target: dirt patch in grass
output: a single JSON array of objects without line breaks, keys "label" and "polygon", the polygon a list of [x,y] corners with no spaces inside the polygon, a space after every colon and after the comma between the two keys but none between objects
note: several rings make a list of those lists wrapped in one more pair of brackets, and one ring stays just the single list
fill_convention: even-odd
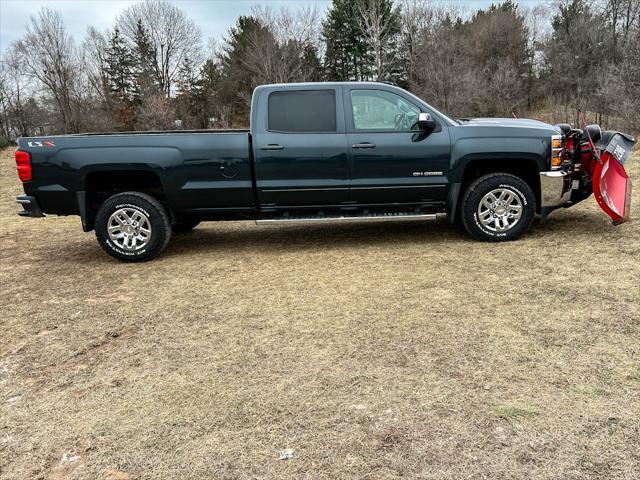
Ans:
[{"label": "dirt patch in grass", "polygon": [[[476,243],[445,223],[258,227],[248,222],[204,224],[191,233],[175,237],[164,254],[152,263],[125,266],[102,253],[92,234],[83,234],[78,218],[21,219],[12,198],[21,191],[9,149],[1,154],[0,247],[0,479],[10,479],[333,478],[390,478],[459,479],[464,478],[637,479],[640,468],[640,196],[637,191],[632,206],[636,220],[614,228],[590,199],[571,209],[558,211],[518,242],[495,244]],[[637,186],[640,160],[637,154],[627,165]]]}]

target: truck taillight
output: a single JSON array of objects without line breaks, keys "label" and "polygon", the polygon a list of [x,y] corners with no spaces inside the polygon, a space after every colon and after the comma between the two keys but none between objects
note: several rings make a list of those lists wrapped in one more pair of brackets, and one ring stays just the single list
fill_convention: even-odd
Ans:
[{"label": "truck taillight", "polygon": [[32,172],[30,158],[30,154],[24,151],[16,150],[15,154],[15,158],[17,169],[19,179],[23,182],[26,182],[32,180]]},{"label": "truck taillight", "polygon": [[553,135],[551,143],[552,148],[551,151],[551,169],[553,170],[560,169],[562,164],[562,139],[563,139],[562,135]]}]

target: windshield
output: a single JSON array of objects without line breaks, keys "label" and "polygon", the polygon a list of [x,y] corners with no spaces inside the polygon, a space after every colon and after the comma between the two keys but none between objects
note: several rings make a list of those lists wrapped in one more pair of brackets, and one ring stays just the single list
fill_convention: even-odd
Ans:
[{"label": "windshield", "polygon": [[444,114],[420,98],[408,91],[406,93],[421,103],[427,105],[430,110],[431,110],[443,119],[443,120],[451,125],[459,125],[462,123]]}]

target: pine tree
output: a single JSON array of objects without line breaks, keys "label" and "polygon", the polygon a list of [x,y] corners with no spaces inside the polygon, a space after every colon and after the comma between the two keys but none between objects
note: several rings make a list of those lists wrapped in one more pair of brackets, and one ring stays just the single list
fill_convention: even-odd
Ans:
[{"label": "pine tree", "polygon": [[219,121],[223,113],[220,109],[225,107],[218,102],[221,77],[220,65],[209,59],[201,66],[194,90],[197,104],[200,105],[200,128],[211,128],[209,119],[214,118]]},{"label": "pine tree", "polygon": [[364,37],[359,19],[359,14],[356,2],[349,0],[334,0],[323,24],[322,34],[326,47],[324,66],[327,79],[340,81],[355,80],[364,80],[368,78],[368,66],[367,55],[368,47]]},{"label": "pine tree", "polygon": [[195,63],[187,56],[180,65],[178,72],[177,84],[177,94],[176,98],[177,112],[184,127],[194,128],[200,125],[201,109],[202,107],[199,102],[199,92],[198,77]]},{"label": "pine tree", "polygon": [[134,105],[139,101],[139,90],[136,78],[136,60],[132,52],[121,35],[118,29],[115,29],[106,52],[106,75],[109,91],[115,105],[115,116],[118,122],[120,129],[132,129],[135,121],[134,114]]},{"label": "pine tree", "polygon": [[134,40],[134,51],[136,63],[136,80],[140,88],[142,96],[151,96],[159,92],[159,88],[157,84],[156,57],[156,53],[142,20],[138,20]]},{"label": "pine tree", "polygon": [[186,95],[184,94],[192,95],[197,82],[196,64],[190,57],[186,57],[182,62],[178,70],[178,78],[176,83],[178,91],[178,95]]},{"label": "pine tree", "polygon": [[137,93],[137,85],[135,79],[135,69],[136,63],[133,54],[120,34],[117,28],[111,37],[107,51],[107,56],[106,60],[107,68],[106,70],[109,89],[112,95],[121,102],[129,103],[132,102]]},{"label": "pine tree", "polygon": [[268,83],[272,80],[266,75],[269,65],[261,64],[264,59],[259,57],[256,53],[257,46],[269,46],[273,53],[278,48],[272,32],[253,16],[239,16],[235,26],[230,29],[224,50],[220,57],[220,64],[222,71],[222,79],[219,92],[221,101],[231,108],[231,123],[236,124],[245,124],[249,115],[251,94],[256,86],[261,83]]},{"label": "pine tree", "polygon": [[303,44],[301,47],[301,73],[304,77],[304,81],[320,81],[321,77],[322,67],[317,48],[310,44]]},{"label": "pine tree", "polygon": [[400,10],[395,8],[392,0],[334,0],[323,24],[323,37],[326,45],[325,62],[325,74],[331,80],[390,80],[399,81],[404,75],[402,71],[402,56],[400,50]]}]

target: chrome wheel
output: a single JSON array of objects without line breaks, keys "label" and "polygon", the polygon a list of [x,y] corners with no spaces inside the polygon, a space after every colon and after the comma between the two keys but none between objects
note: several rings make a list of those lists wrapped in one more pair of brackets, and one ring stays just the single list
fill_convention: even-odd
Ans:
[{"label": "chrome wheel", "polygon": [[495,232],[504,232],[509,230],[515,226],[519,221],[522,215],[523,207],[521,199],[516,193],[511,190],[503,188],[497,188],[486,194],[481,200],[477,210],[478,217],[483,226],[489,230]]},{"label": "chrome wheel", "polygon": [[149,218],[139,210],[132,208],[122,208],[115,211],[109,218],[107,228],[109,238],[121,249],[132,252],[140,250],[147,246],[151,238],[151,226]]}]

